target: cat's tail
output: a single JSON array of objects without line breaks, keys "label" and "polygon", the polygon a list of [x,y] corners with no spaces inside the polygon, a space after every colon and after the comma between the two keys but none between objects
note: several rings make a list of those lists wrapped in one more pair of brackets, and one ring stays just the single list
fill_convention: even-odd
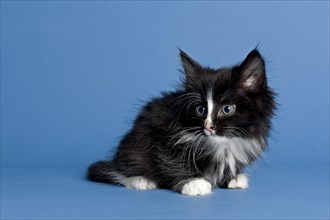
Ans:
[{"label": "cat's tail", "polygon": [[87,178],[92,181],[98,182],[109,183],[117,183],[116,178],[113,173],[114,173],[113,165],[112,165],[111,161],[99,161],[89,166],[87,174]]}]

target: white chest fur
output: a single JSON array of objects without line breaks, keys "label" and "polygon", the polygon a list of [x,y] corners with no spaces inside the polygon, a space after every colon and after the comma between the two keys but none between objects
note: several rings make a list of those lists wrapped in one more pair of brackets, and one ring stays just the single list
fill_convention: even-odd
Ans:
[{"label": "white chest fur", "polygon": [[238,162],[243,165],[247,165],[251,162],[251,158],[258,158],[262,151],[265,144],[264,139],[235,137],[231,138],[212,135],[212,136],[197,135],[193,133],[185,133],[175,144],[184,144],[192,148],[200,148],[210,156],[214,159],[213,163],[217,165],[216,174],[214,169],[212,168],[204,173],[206,179],[208,179],[212,182],[215,183],[222,179],[225,167],[229,167],[232,176],[236,176],[237,174],[236,166]]},{"label": "white chest fur", "polygon": [[211,182],[215,182],[223,178],[223,174],[225,166],[229,167],[231,173],[233,177],[237,175],[236,164],[239,163],[244,165],[248,165],[251,161],[251,158],[257,158],[262,152],[264,144],[263,138],[259,140],[255,138],[247,138],[237,137],[231,138],[216,136],[212,136],[207,139],[206,143],[210,148],[210,152],[214,160],[214,163],[219,165],[219,169],[217,169],[218,173],[207,172],[206,175],[214,181]]}]

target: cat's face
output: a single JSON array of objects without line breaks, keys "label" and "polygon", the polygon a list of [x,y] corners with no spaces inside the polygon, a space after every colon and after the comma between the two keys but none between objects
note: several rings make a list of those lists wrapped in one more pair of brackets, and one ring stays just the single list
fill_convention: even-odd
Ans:
[{"label": "cat's face", "polygon": [[194,131],[199,128],[198,132],[208,137],[224,136],[227,137],[254,137],[267,135],[270,125],[270,120],[275,106],[273,93],[268,87],[265,72],[265,65],[263,59],[257,50],[252,50],[241,64],[230,68],[213,69],[204,67],[199,64],[182,51],[180,54],[183,64],[184,71],[186,76],[184,81],[186,93],[183,99],[185,103],[183,107],[184,111],[180,113],[183,124],[187,131]]}]

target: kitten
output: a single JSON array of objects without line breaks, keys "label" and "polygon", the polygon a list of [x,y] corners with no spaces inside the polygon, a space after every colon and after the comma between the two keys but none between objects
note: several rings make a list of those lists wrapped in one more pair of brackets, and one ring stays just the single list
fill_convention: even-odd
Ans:
[{"label": "kitten", "polygon": [[266,147],[266,141],[271,125],[271,118],[275,109],[274,92],[268,87],[265,72],[265,63],[259,52],[254,48],[240,65],[215,69],[202,66],[180,50],[180,55],[185,76],[180,89],[173,92],[165,92],[159,97],[148,102],[137,117],[132,128],[123,138],[113,159],[106,161],[101,161],[91,165],[88,171],[88,178],[93,181],[121,184],[129,188],[142,190],[160,188],[171,189],[186,195],[205,195],[211,193],[213,188],[217,187],[228,188],[248,188],[248,180],[246,175],[242,173],[243,168],[258,158]]}]

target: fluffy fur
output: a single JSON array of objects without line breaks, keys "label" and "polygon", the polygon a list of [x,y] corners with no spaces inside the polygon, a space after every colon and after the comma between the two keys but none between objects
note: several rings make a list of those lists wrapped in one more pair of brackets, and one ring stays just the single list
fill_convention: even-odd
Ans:
[{"label": "fluffy fur", "polygon": [[131,130],[122,138],[117,151],[113,158],[107,161],[101,161],[91,165],[88,170],[88,178],[93,181],[121,184],[129,188],[140,189],[153,189],[157,187],[171,189],[186,195],[204,195],[210,193],[213,187],[244,188],[248,186],[247,176],[242,173],[243,168],[250,164],[260,156],[264,150],[271,125],[271,120],[275,107],[274,94],[267,84],[264,59],[256,49],[251,51],[240,65],[215,69],[201,66],[184,52],[180,51],[185,78],[180,89],[173,92],[165,92],[159,97],[148,102],[137,117]]}]

